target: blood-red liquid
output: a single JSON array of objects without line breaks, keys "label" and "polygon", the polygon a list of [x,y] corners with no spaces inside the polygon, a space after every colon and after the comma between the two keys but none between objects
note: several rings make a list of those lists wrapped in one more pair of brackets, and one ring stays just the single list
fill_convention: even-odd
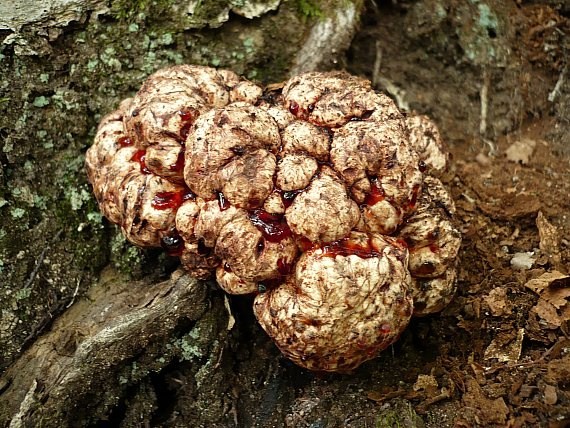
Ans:
[{"label": "blood-red liquid", "polygon": [[185,155],[184,150],[181,150],[179,154],[175,163],[169,166],[169,169],[172,171],[179,172],[183,170],[184,166]]},{"label": "blood-red liquid", "polygon": [[301,251],[305,252],[315,247],[317,245],[311,241],[307,238],[303,236],[298,236],[296,240],[298,246],[301,250]]},{"label": "blood-red liquid", "polygon": [[299,106],[297,102],[293,101],[291,101],[289,105],[289,110],[293,115],[297,116],[297,115],[299,111]]},{"label": "blood-red liquid", "polygon": [[122,147],[132,146],[133,145],[133,141],[127,136],[123,136],[117,140],[117,143]]},{"label": "blood-red liquid", "polygon": [[296,190],[292,191],[281,191],[281,197],[284,207],[287,208],[293,203],[294,199],[302,190]]},{"label": "blood-red liquid", "polygon": [[180,136],[182,140],[182,141],[179,143],[184,144],[189,134],[190,130],[192,126],[192,123],[188,122],[183,125],[180,130]]},{"label": "blood-red liquid", "polygon": [[190,121],[192,121],[194,118],[195,112],[191,110],[187,110],[183,111],[179,111],[179,113],[181,120],[185,122]]},{"label": "blood-red liquid", "polygon": [[195,198],[195,195],[188,189],[183,189],[176,192],[158,192],[153,198],[151,202],[152,207],[159,210],[174,209],[178,208],[184,201]]},{"label": "blood-red liquid", "polygon": [[371,189],[370,193],[366,196],[365,203],[366,205],[371,206],[372,206],[381,201],[385,199],[385,195],[383,190],[377,182],[378,181],[374,180],[371,183]]},{"label": "blood-red liquid", "polygon": [[412,190],[412,195],[410,199],[404,208],[406,211],[410,211],[414,209],[417,203],[418,197],[419,197],[421,188],[420,185],[415,185]]},{"label": "blood-red liquid", "polygon": [[135,152],[130,161],[134,161],[139,163],[140,167],[140,171],[144,174],[150,174],[151,172],[146,165],[145,160],[146,155],[146,151],[144,150],[137,150],[139,151]]},{"label": "blood-red liquid", "polygon": [[222,192],[218,192],[217,194],[218,198],[217,197],[220,210],[223,211],[227,210],[231,205],[229,201],[225,198],[225,196]]},{"label": "blood-red liquid", "polygon": [[433,263],[429,262],[423,262],[416,270],[415,268],[414,274],[417,275],[430,275],[434,273],[436,269],[436,267]]},{"label": "blood-red liquid", "polygon": [[372,244],[371,240],[369,239],[365,242],[356,242],[347,238],[343,238],[343,239],[326,244],[322,247],[323,256],[330,257],[336,257],[337,255],[346,257],[351,255],[355,255],[361,258],[383,257]]},{"label": "blood-red liquid", "polygon": [[249,217],[251,221],[256,227],[260,231],[262,232],[263,236],[267,241],[275,243],[281,242],[282,240],[292,236],[292,233],[284,217],[280,215],[271,214],[261,209],[256,209],[249,213]]},{"label": "blood-red liquid", "polygon": [[440,252],[440,247],[435,243],[431,243],[429,246],[430,251],[437,254],[438,253]]},{"label": "blood-red liquid", "polygon": [[182,139],[182,143],[183,145],[188,136],[190,130],[195,120],[199,115],[199,111],[191,109],[184,110],[178,111],[182,122],[186,122],[182,126],[180,130],[180,136]]},{"label": "blood-red liquid", "polygon": [[169,235],[164,236],[161,240],[161,244],[162,248],[166,251],[168,255],[173,256],[180,256],[184,249],[184,240],[180,235],[177,230],[174,229]]},{"label": "blood-red liquid", "polygon": [[281,275],[285,276],[290,274],[292,272],[293,268],[293,264],[281,258],[277,260],[277,265],[278,271]]}]

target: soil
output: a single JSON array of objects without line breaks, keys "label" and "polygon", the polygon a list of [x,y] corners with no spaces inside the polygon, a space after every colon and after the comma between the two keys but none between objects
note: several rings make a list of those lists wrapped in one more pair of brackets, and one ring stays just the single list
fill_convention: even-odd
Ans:
[{"label": "soil", "polygon": [[[435,118],[453,156],[453,173],[448,182],[457,205],[457,218],[463,233],[456,298],[442,313],[414,320],[396,344],[350,374],[325,374],[306,371],[285,360],[254,320],[249,297],[229,297],[231,312],[236,322],[227,334],[217,336],[214,375],[200,384],[198,366],[191,361],[173,362],[139,382],[98,426],[300,427],[320,428],[345,427],[540,427],[556,428],[570,426],[570,173],[570,90],[568,86],[569,7],[557,2],[492,2],[509,19],[485,26],[484,36],[494,55],[488,56],[469,24],[469,7],[481,2],[445,1],[445,17],[437,13],[440,2],[424,1],[371,2],[344,64],[349,71],[372,78],[377,88],[386,90],[402,105]],[[441,36],[453,27],[457,34],[454,45]],[[213,292],[212,301],[222,301],[220,292]],[[468,54],[473,61],[463,63],[459,58]]]}]

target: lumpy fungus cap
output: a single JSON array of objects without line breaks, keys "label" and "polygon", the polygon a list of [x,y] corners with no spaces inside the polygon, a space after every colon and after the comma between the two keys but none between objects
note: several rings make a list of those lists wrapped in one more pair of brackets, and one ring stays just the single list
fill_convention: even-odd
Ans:
[{"label": "lumpy fungus cap", "polygon": [[454,203],[440,179],[447,169],[448,158],[435,125],[425,116],[404,116],[390,98],[373,90],[368,81],[341,72],[305,73],[266,90],[230,72],[199,66],[182,65],[163,69],[150,76],[135,96],[122,102],[116,111],[104,117],[86,157],[87,173],[104,216],[119,225],[129,241],[143,247],[163,247],[170,255],[179,256],[184,267],[199,279],[215,275],[220,287],[231,294],[255,294],[254,313],[263,328],[284,354],[300,366],[319,371],[347,371],[374,357],[398,338],[413,315],[426,315],[440,310],[451,301],[455,288],[455,261],[462,237],[453,223]]}]

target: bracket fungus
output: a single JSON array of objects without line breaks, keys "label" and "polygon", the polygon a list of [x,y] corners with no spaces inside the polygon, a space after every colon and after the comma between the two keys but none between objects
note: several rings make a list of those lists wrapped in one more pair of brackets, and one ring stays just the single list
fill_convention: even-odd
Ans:
[{"label": "bracket fungus", "polygon": [[437,312],[450,302],[455,289],[455,261],[462,238],[453,221],[454,203],[440,179],[449,164],[436,127],[426,116],[404,116],[389,97],[373,90],[368,81],[341,72],[305,73],[265,90],[231,72],[198,66],[184,65],[163,69],[150,76],[135,97],[123,101],[116,111],[104,117],[86,157],[87,173],[104,216],[120,226],[129,241],[143,247],[163,247],[170,255],[179,256],[184,268],[200,279],[214,274],[221,288],[232,294],[255,294],[254,312],[259,322],[287,357],[307,369],[323,371],[347,371],[356,367],[396,341],[412,317]]}]

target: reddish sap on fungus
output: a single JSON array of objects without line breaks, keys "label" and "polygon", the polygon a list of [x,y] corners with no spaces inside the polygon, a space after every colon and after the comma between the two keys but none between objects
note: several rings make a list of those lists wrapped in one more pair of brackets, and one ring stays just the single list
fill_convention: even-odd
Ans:
[{"label": "reddish sap on fungus", "polygon": [[297,115],[299,111],[299,106],[297,102],[293,101],[291,101],[289,105],[289,110],[293,115],[297,116]]},{"label": "reddish sap on fungus", "polygon": [[139,151],[135,152],[130,161],[134,161],[139,163],[140,167],[140,171],[144,174],[150,174],[151,172],[146,165],[145,160],[146,154],[146,150],[137,150]]},{"label": "reddish sap on fungus", "polygon": [[375,248],[374,248],[370,239],[365,242],[356,242],[348,238],[343,238],[343,239],[326,244],[321,247],[323,256],[330,257],[342,256],[346,257],[351,255],[355,255],[361,258],[383,257]]},{"label": "reddish sap on fungus", "polygon": [[227,210],[231,205],[229,201],[225,198],[225,196],[222,192],[218,192],[217,195],[218,202],[220,210],[223,211]]},{"label": "reddish sap on fungus", "polygon": [[117,140],[117,143],[122,147],[126,147],[131,146],[133,145],[133,141],[127,136],[123,136]]},{"label": "reddish sap on fungus", "polygon": [[158,192],[153,198],[151,202],[152,207],[159,210],[174,209],[178,208],[184,201],[195,198],[195,195],[188,189],[183,189],[176,192]]},{"label": "reddish sap on fungus", "polygon": [[297,236],[296,242],[301,251],[305,252],[315,247],[317,245],[311,241],[307,238],[303,236]]},{"label": "reddish sap on fungus", "polygon": [[416,206],[417,202],[420,192],[421,188],[419,185],[415,185],[412,190],[412,194],[411,198],[404,208],[406,211],[410,211]]},{"label": "reddish sap on fungus", "polygon": [[194,122],[195,118],[199,115],[199,111],[195,110],[185,110],[183,111],[179,111],[178,113],[180,117],[182,122],[186,122],[182,126],[180,130],[180,136],[182,139],[182,143],[183,145]]},{"label": "reddish sap on fungus", "polygon": [[431,262],[423,262],[416,270],[415,268],[414,274],[418,276],[423,275],[430,275],[434,273],[436,269],[436,266]]},{"label": "reddish sap on fungus", "polygon": [[265,239],[270,242],[277,243],[293,235],[283,216],[279,215],[271,214],[261,209],[257,209],[250,212],[249,217],[251,221],[259,231],[261,231]]},{"label": "reddish sap on fungus", "polygon": [[186,110],[184,111],[179,111],[179,113],[181,120],[185,122],[190,121],[194,119],[194,112],[190,110]]},{"label": "reddish sap on fungus", "polygon": [[293,264],[281,258],[277,260],[277,265],[278,271],[281,275],[285,276],[290,274],[292,272],[293,268]]},{"label": "reddish sap on fungus", "polygon": [[184,150],[181,150],[179,154],[175,163],[169,166],[169,169],[172,171],[179,172],[183,170],[184,166],[184,159],[185,155],[184,154]]},{"label": "reddish sap on fungus", "polygon": [[180,256],[184,249],[184,240],[180,235],[177,230],[173,230],[169,235],[164,236],[161,240],[161,244],[162,248],[166,251],[169,256]]},{"label": "reddish sap on fungus", "polygon": [[292,205],[294,198],[303,190],[295,190],[293,191],[281,191],[280,193],[283,204],[285,208],[287,208]]},{"label": "reddish sap on fungus", "polygon": [[371,206],[372,206],[381,201],[384,200],[385,196],[383,189],[379,186],[376,180],[373,180],[371,184],[371,189],[370,193],[366,196],[365,203],[366,205]]}]

